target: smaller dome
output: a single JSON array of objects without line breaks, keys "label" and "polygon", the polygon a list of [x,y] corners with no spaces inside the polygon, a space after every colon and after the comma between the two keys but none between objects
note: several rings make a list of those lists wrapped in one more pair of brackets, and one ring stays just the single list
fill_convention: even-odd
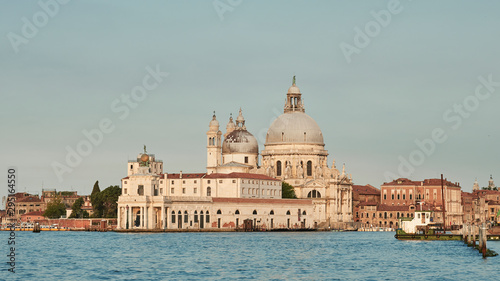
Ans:
[{"label": "smaller dome", "polygon": [[241,153],[245,153],[258,154],[258,144],[256,138],[250,133],[246,130],[238,129],[230,133],[225,139],[222,145],[222,154]]},{"label": "smaller dome", "polygon": [[300,90],[294,83],[288,90],[288,94],[300,94]]}]

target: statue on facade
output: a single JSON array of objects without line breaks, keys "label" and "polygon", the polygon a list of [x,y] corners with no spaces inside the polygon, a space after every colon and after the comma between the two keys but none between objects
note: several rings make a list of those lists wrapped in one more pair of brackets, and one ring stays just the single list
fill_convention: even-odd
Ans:
[{"label": "statue on facade", "polygon": [[297,168],[297,177],[299,178],[303,178],[304,176],[304,171],[301,163],[298,163]]},{"label": "statue on facade", "polygon": [[287,162],[285,170],[285,174],[287,178],[291,178],[292,174],[292,170],[290,166],[290,164],[287,160]]}]

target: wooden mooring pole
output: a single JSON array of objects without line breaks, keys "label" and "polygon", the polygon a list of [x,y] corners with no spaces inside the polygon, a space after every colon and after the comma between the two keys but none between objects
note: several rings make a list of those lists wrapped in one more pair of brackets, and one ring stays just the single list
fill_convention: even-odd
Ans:
[{"label": "wooden mooring pole", "polygon": [[482,224],[480,235],[481,235],[480,239],[482,242],[480,248],[480,250],[483,256],[483,258],[486,258],[487,246],[486,247],[487,241],[487,231],[486,224],[487,223],[483,222],[483,226]]}]

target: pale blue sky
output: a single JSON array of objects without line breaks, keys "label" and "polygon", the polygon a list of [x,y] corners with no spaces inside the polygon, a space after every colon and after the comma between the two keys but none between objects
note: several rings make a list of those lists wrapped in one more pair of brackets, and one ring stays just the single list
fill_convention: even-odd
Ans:
[{"label": "pale blue sky", "polygon": [[[3,1],[0,13],[0,90],[1,168],[6,179],[7,167],[12,165],[18,167],[19,191],[41,192],[42,187],[90,193],[95,180],[99,180],[101,188],[117,184],[126,174],[126,162],[141,152],[144,144],[164,162],[166,172],[204,172],[206,164],[206,132],[214,109],[224,131],[230,113],[236,114],[242,106],[248,130],[257,137],[262,151],[266,131],[273,119],[282,112],[286,92],[294,75],[303,94],[307,113],[315,119],[323,131],[330,164],[335,157],[338,166],[344,163],[356,184],[370,184],[380,188],[386,172],[398,173],[399,157],[407,158],[417,148],[415,140],[429,138],[434,128],[442,128],[448,138],[418,166],[410,177],[415,180],[438,177],[442,172],[450,180],[460,182],[464,190],[469,191],[476,176],[481,186],[486,186],[490,173],[500,184],[499,121],[500,87],[477,106],[455,131],[442,115],[472,95],[479,84],[478,77],[492,75],[492,81],[499,81],[500,39],[498,35],[500,1],[406,1],[400,0],[401,12],[392,16],[390,22],[348,63],[340,48],[342,42],[354,45],[355,27],[362,28],[374,18],[370,11],[387,10],[388,1],[243,1],[220,18],[211,1],[73,1],[59,7],[59,11],[15,52],[7,35],[12,32],[22,36],[23,16],[33,23],[33,16],[43,11],[36,1]],[[96,128],[103,117],[111,119],[116,128],[71,172],[63,175],[63,182],[59,181],[51,166],[54,161],[65,164],[66,146],[75,147],[84,137],[81,131]],[[113,101],[142,83],[147,67],[157,67],[170,75],[122,121],[110,107]],[[6,180],[2,180],[0,195],[7,195]]]}]

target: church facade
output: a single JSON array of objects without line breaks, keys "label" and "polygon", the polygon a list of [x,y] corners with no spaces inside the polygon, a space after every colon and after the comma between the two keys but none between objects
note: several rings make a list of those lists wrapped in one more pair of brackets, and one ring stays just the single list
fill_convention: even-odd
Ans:
[{"label": "church facade", "polygon": [[[220,130],[219,123],[214,113],[207,132],[207,163],[206,172],[202,173],[175,174],[163,173],[163,163],[145,150],[136,159],[128,162],[128,176],[122,179],[122,193],[118,201],[118,229],[218,229],[251,228],[265,229],[288,228],[325,228],[352,222],[352,177],[345,174],[345,165],[341,173],[337,170],[334,159],[331,168],[327,163],[328,152],[324,147],[323,135],[318,125],[305,111],[299,88],[295,84],[295,79],[288,91],[284,113],[273,122],[267,133],[265,147],[260,154],[257,140],[246,128],[241,108],[235,121],[230,117],[224,135]],[[282,182],[286,182],[293,186],[298,199],[282,199]]]}]

